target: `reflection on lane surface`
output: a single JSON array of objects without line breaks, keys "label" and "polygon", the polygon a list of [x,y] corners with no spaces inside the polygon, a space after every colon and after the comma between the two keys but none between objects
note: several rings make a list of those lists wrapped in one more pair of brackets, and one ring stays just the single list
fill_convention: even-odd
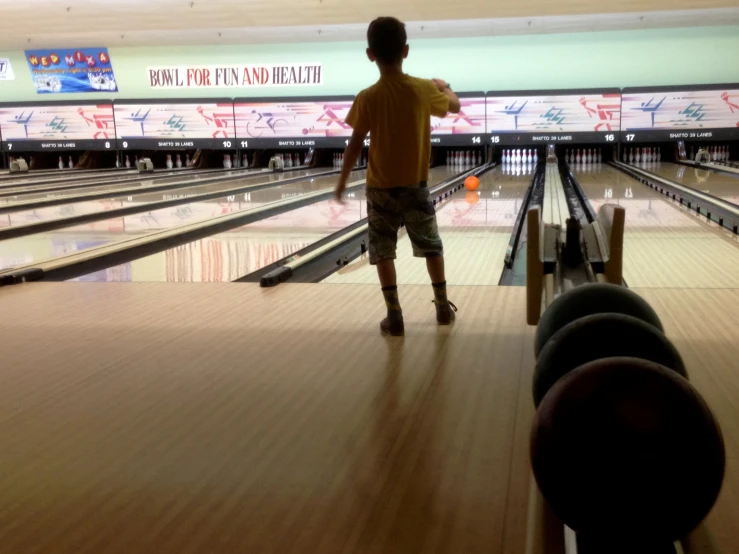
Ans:
[{"label": "reflection on lane surface", "polygon": [[593,208],[597,211],[603,204],[610,203],[623,206],[626,211],[624,258],[624,277],[630,287],[733,288],[739,286],[739,252],[735,238],[668,200],[663,196],[623,173],[609,166],[573,166],[573,170]]},{"label": "reflection on lane surface", "polygon": [[[472,193],[463,188],[437,209],[437,219],[441,237],[444,243],[447,281],[450,285],[497,285],[502,273],[506,252],[516,218],[533,175],[534,167],[519,170],[514,166],[499,166],[480,177],[480,188]],[[424,260],[413,258],[411,244],[404,231],[400,231],[396,264],[399,284],[429,284]],[[324,282],[338,283],[375,284],[377,280],[376,271],[369,264],[368,257],[362,257],[329,277]]]},{"label": "reflection on lane surface", "polygon": [[[73,196],[103,192],[110,192],[112,198],[119,190],[140,188],[144,190],[148,187],[156,185],[177,184],[181,183],[195,185],[204,180],[225,179],[243,176],[248,174],[248,170],[241,169],[227,172],[213,171],[207,171],[195,173],[175,174],[163,174],[158,176],[146,175],[137,175],[128,179],[111,181],[97,186],[88,186],[80,188],[78,184],[72,183],[63,188],[50,191],[34,190],[39,187],[30,188],[28,193],[0,197],[0,206],[8,204],[62,198]],[[0,188],[0,193],[4,192]]]},{"label": "reflection on lane surface", "polygon": [[253,175],[236,178],[225,179],[216,183],[187,187],[152,193],[142,190],[139,194],[122,196],[113,196],[108,199],[90,200],[9,213],[0,215],[0,228],[12,226],[22,225],[85,214],[104,212],[112,209],[142,205],[149,202],[176,199],[183,199],[200,194],[225,190],[264,183],[277,183],[284,180],[309,176],[313,174],[326,172],[326,168],[289,171],[277,173],[271,172],[260,172]]},{"label": "reflection on lane surface", "polygon": [[64,180],[85,182],[89,181],[98,180],[109,179],[113,177],[120,178],[125,178],[129,176],[135,176],[138,172],[134,169],[128,169],[124,170],[114,170],[95,172],[85,172],[82,170],[50,170],[46,173],[40,174],[33,173],[21,174],[22,176],[4,178],[0,180],[0,191],[4,187],[16,187],[30,185],[41,185],[52,182],[55,183]]},{"label": "reflection on lane surface", "polygon": [[739,176],[712,170],[690,167],[679,164],[661,162],[663,163],[639,164],[632,164],[638,167],[667,179],[722,199],[739,205]]},{"label": "reflection on lane surface", "polygon": [[[320,202],[222,233],[86,276],[79,279],[93,281],[178,281],[193,282],[232,281],[273,263],[300,250],[305,247],[366,217],[366,206],[364,190],[346,194],[345,205],[340,205],[332,200]],[[430,187],[457,173],[443,168],[433,168],[430,175]]]},{"label": "reflection on lane surface", "polygon": [[[280,185],[267,189],[208,201],[196,202],[158,210],[100,221],[0,242],[0,270],[31,262],[60,256],[153,232],[193,223],[228,214],[255,208],[265,204],[299,196],[308,193],[333,187],[337,176],[331,175],[290,184]],[[364,179],[365,171],[357,171],[352,174],[352,181]]]}]

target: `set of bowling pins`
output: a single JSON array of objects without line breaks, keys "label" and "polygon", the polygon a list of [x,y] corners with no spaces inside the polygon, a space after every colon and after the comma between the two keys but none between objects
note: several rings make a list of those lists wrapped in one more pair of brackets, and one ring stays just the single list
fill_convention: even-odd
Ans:
[{"label": "set of bowling pins", "polygon": [[640,148],[624,150],[623,155],[623,163],[647,163],[661,161],[662,157],[661,148],[653,147],[648,147],[646,148]]},{"label": "set of bowling pins", "polygon": [[525,164],[537,164],[539,160],[537,149],[517,149],[513,150],[503,150],[502,163],[507,165],[518,164],[516,165]]},{"label": "set of bowling pins", "polygon": [[[729,160],[730,156],[730,150],[728,146],[715,146],[707,148],[711,157],[711,161],[725,161]],[[695,160],[695,152],[694,148],[691,148],[691,160]]]},{"label": "set of bowling pins", "polygon": [[65,167],[67,167],[72,170],[75,166],[72,156],[68,156],[68,164],[67,162],[66,166],[62,156],[59,156],[58,163],[58,168],[61,169],[65,169]]},{"label": "set of bowling pins", "polygon": [[473,152],[467,151],[454,151],[456,152],[447,151],[447,166],[461,167],[477,165],[480,165],[482,161],[482,154],[478,151]]},{"label": "set of bowling pins", "polygon": [[[333,167],[336,169],[342,169],[344,162],[344,153],[335,153],[333,157]],[[367,159],[363,153],[357,160],[355,167],[361,167],[366,165]]]},{"label": "set of bowling pins", "polygon": [[282,163],[282,168],[287,168],[300,167],[302,164],[300,160],[300,157],[297,153],[293,154],[287,153],[289,154],[276,154],[276,157],[280,159]]},{"label": "set of bowling pins", "polygon": [[602,163],[602,153],[601,149],[575,149],[571,150],[567,149],[565,159],[568,164],[585,164]]}]

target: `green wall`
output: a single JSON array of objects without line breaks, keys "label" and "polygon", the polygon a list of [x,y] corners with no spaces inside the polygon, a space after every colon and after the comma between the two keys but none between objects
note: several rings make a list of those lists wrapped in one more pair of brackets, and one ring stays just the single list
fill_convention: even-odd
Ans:
[{"label": "green wall", "polygon": [[[418,76],[445,78],[458,90],[509,90],[717,83],[739,82],[739,26],[723,27],[454,39],[416,40],[411,42],[411,54],[405,70]],[[121,98],[167,97],[324,95],[353,94],[376,79],[376,71],[364,56],[364,43],[343,43],[141,48],[109,48]],[[246,89],[155,90],[149,89],[146,69],[150,66],[178,66],[221,63],[323,63],[325,85],[321,87]],[[9,57],[16,76],[16,81],[0,81],[0,101],[57,100],[72,98],[111,98],[111,93],[76,95],[36,95],[23,52],[0,52],[0,57]]]}]

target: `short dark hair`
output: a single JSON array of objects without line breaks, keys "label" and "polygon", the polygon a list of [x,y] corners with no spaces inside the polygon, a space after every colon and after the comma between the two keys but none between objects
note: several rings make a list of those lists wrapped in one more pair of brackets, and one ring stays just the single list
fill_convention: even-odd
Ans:
[{"label": "short dark hair", "polygon": [[404,23],[393,17],[381,17],[376,19],[370,24],[367,34],[369,48],[375,57],[381,64],[390,65],[402,60],[404,47],[407,45],[407,35]]}]

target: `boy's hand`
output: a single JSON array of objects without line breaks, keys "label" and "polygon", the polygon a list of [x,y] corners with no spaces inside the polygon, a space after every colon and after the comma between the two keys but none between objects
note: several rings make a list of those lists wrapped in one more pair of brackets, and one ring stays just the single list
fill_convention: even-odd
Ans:
[{"label": "boy's hand", "polygon": [[338,183],[335,189],[335,198],[340,204],[344,203],[342,198],[346,188],[346,180],[343,178],[341,178]]},{"label": "boy's hand", "polygon": [[432,81],[441,93],[445,89],[450,88],[448,83],[442,79],[432,79]]}]

